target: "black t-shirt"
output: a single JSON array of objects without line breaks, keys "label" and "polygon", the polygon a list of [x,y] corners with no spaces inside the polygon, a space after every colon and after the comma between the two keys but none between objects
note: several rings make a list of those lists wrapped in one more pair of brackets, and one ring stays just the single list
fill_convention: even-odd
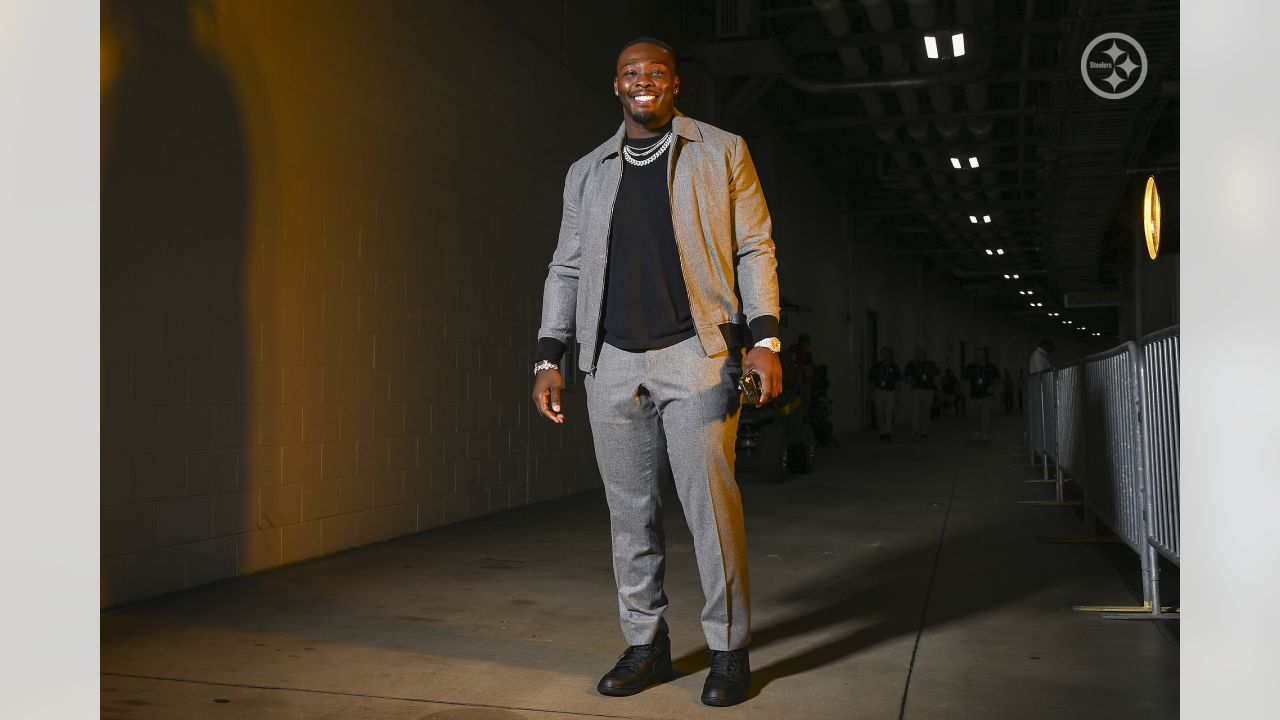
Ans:
[{"label": "black t-shirt", "polygon": [[999,369],[993,363],[978,363],[974,362],[967,366],[965,370],[965,377],[969,382],[971,399],[987,398],[992,391],[995,383],[999,381],[1000,377]]},{"label": "black t-shirt", "polygon": [[922,361],[910,360],[905,369],[905,377],[914,389],[936,389],[935,381],[938,374],[938,369],[932,361],[927,360]]},{"label": "black t-shirt", "polygon": [[[667,175],[670,146],[641,167],[623,161],[623,173],[613,212],[602,323],[604,340],[615,347],[632,351],[655,349],[675,344],[696,334],[674,232]],[[638,150],[661,141],[655,138],[635,139],[627,138],[625,143]]]},{"label": "black t-shirt", "polygon": [[895,362],[885,362],[881,361],[876,363],[873,367],[869,376],[870,380],[876,389],[891,390],[896,390],[896,384],[901,378],[901,374],[899,368]]}]

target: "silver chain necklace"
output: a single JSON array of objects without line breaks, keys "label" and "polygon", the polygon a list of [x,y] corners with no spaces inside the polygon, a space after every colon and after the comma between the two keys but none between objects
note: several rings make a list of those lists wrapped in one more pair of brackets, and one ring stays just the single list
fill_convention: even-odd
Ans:
[{"label": "silver chain necklace", "polygon": [[660,140],[651,145],[640,150],[634,150],[628,145],[624,145],[623,151],[624,159],[627,163],[637,167],[644,166],[659,158],[670,144],[673,136],[672,132],[668,131]]}]

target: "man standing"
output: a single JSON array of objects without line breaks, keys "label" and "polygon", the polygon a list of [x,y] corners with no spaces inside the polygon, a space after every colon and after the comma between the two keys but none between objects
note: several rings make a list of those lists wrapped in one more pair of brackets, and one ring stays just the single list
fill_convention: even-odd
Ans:
[{"label": "man standing", "polygon": [[927,358],[926,350],[923,345],[917,345],[914,359],[908,363],[905,369],[905,376],[911,387],[912,409],[912,439],[923,439],[928,437],[930,417],[938,372],[936,365]]},{"label": "man standing", "polygon": [[900,369],[893,360],[893,351],[886,346],[880,349],[880,361],[873,366],[869,378],[873,389],[877,418],[877,425],[880,439],[887,442],[892,441],[893,417],[896,394],[896,384],[901,378]]},{"label": "man standing", "polygon": [[973,441],[984,444],[990,441],[990,407],[995,389],[994,387],[1000,376],[999,369],[988,361],[988,348],[979,348],[977,361],[968,365],[965,370],[965,377],[969,382],[970,392],[969,396],[979,413],[979,431],[974,434]]},{"label": "man standing", "polygon": [[727,706],[746,700],[750,686],[750,613],[747,552],[741,499],[734,476],[735,442],[740,406],[738,381],[745,371],[759,373],[765,403],[781,392],[778,283],[770,217],[754,166],[742,138],[686,116],[674,109],[680,86],[675,53],[664,41],[643,37],[622,47],[612,88],[622,107],[622,125],[610,139],[572,165],[566,177],[559,239],[545,283],[533,389],[535,408],[552,423],[566,422],[559,402],[563,380],[556,363],[575,336],[580,344],[590,422],[610,513],[614,567],[622,630],[629,647],[596,687],[602,695],[629,696],[672,674],[663,582],[664,551],[659,474],[664,446],[694,544],[705,600],[701,622],[710,652],[710,669],[701,698],[706,705]]},{"label": "man standing", "polygon": [[1029,372],[1032,374],[1052,369],[1050,354],[1055,350],[1055,344],[1049,338],[1045,338],[1040,341],[1030,357],[1029,364]]}]

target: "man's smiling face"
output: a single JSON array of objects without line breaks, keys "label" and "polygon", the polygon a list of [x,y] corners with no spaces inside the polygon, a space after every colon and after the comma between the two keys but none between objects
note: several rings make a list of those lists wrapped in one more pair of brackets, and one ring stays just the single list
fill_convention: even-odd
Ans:
[{"label": "man's smiling face", "polygon": [[679,79],[674,70],[676,63],[675,58],[661,46],[645,43],[638,43],[623,50],[618,59],[614,88],[622,105],[628,130],[654,130],[670,123],[675,113],[674,102],[679,86]]}]

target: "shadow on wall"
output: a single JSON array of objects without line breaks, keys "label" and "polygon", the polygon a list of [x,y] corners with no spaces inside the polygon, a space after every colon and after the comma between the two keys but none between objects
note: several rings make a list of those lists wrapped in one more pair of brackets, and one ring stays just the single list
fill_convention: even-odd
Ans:
[{"label": "shadow on wall", "polygon": [[211,567],[213,558],[212,497],[237,489],[245,427],[246,361],[244,274],[249,188],[245,131],[230,83],[193,43],[191,4],[107,1],[102,4],[101,245],[102,512],[103,602],[152,594],[234,573],[234,568]]}]

